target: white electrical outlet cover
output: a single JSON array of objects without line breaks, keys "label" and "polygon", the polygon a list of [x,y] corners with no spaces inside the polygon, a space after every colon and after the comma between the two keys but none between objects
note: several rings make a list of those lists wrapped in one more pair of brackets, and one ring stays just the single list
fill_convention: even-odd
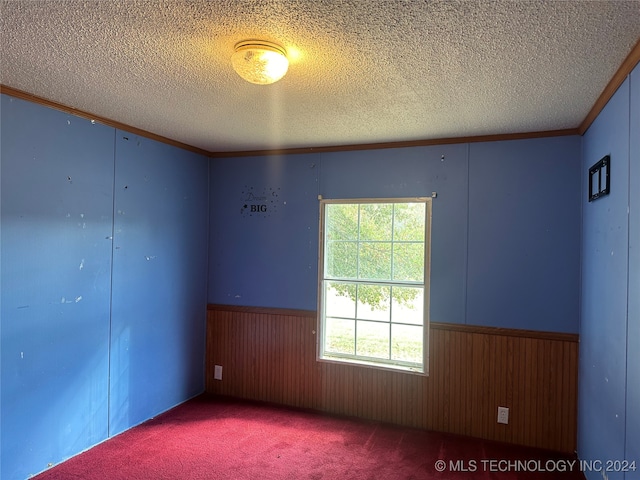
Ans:
[{"label": "white electrical outlet cover", "polygon": [[503,424],[508,424],[509,413],[509,409],[506,407],[498,407],[498,411],[497,422]]}]

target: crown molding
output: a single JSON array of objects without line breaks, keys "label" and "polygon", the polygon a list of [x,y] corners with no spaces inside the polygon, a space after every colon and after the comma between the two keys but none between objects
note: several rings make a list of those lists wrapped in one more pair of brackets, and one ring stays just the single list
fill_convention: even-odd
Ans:
[{"label": "crown molding", "polygon": [[313,147],[308,147],[281,149],[271,149],[247,151],[210,152],[211,158],[230,158],[256,156],[279,156],[283,155],[351,151],[383,149],[455,144],[526,139],[548,137],[575,135],[579,134],[577,127],[572,129],[504,134],[444,138],[393,142]]},{"label": "crown molding", "polygon": [[151,139],[202,155],[211,156],[208,151],[162,136],[116,121],[65,105],[4,85],[0,84],[0,94],[5,94],[47,107],[51,108],[76,116],[97,122],[98,123],[118,129],[126,131],[132,134]]},{"label": "crown molding", "polygon": [[601,112],[620,86],[640,61],[640,39],[631,51],[600,95],[578,129],[579,135],[584,135],[593,122]]}]

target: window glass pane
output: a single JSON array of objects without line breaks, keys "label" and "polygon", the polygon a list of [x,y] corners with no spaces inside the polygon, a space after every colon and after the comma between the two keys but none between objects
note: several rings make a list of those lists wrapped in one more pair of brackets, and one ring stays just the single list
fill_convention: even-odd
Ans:
[{"label": "window glass pane", "polygon": [[330,278],[350,278],[354,279],[357,278],[357,269],[358,245],[356,242],[334,241],[330,241],[326,243],[325,262],[325,277]]},{"label": "window glass pane", "polygon": [[322,266],[321,355],[334,361],[361,362],[401,369],[422,371],[423,353],[427,347],[423,342],[426,312],[424,308],[425,292],[425,247],[428,237],[426,230],[429,220],[426,216],[430,202],[417,200],[400,203],[391,201],[376,203],[350,203],[324,203],[322,223],[325,232],[321,239],[323,256],[320,260]]},{"label": "window glass pane", "polygon": [[326,236],[327,240],[357,240],[358,236],[358,204],[327,204],[326,209],[325,222]]},{"label": "window glass pane", "polygon": [[393,208],[393,204],[362,204],[360,208],[360,226],[359,239],[370,241],[392,241],[392,230]]},{"label": "window glass pane", "polygon": [[400,281],[415,281],[422,282],[424,277],[424,243],[395,243],[393,251],[393,279]]},{"label": "window glass pane", "polygon": [[359,278],[373,280],[387,280],[391,279],[391,243],[383,243],[363,242],[360,244],[359,259]]},{"label": "window glass pane", "polygon": [[358,321],[357,328],[356,355],[380,358],[389,359],[389,324],[385,323],[370,322],[364,321]]},{"label": "window glass pane", "polygon": [[423,242],[425,237],[425,203],[399,203],[394,205],[394,241],[418,241]]},{"label": "window glass pane", "polygon": [[341,283],[337,282],[325,282],[325,316],[332,317],[355,318],[356,312],[356,286],[352,284]]},{"label": "window glass pane", "polygon": [[387,286],[371,285],[359,285],[357,291],[358,295],[357,314],[357,318],[370,320],[389,321],[390,317],[390,299],[391,287]]},{"label": "window glass pane", "polygon": [[338,319],[330,317],[326,317],[325,330],[325,342],[324,351],[328,353],[337,353],[353,355],[355,350],[355,320],[350,320]]},{"label": "window glass pane", "polygon": [[392,324],[392,344],[391,358],[395,360],[419,363],[423,363],[423,327],[419,326],[414,326],[398,325]]},{"label": "window glass pane", "polygon": [[424,291],[422,287],[402,287],[394,286],[392,290],[392,322],[407,323],[419,325],[423,325],[424,321]]}]

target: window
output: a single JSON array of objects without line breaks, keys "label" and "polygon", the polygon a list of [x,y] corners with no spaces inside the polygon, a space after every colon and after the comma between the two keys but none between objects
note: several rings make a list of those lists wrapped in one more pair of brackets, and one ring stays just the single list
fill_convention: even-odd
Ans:
[{"label": "window", "polygon": [[410,199],[322,200],[320,205],[319,322],[319,358],[324,360],[353,363],[426,373],[428,323],[431,198]]}]

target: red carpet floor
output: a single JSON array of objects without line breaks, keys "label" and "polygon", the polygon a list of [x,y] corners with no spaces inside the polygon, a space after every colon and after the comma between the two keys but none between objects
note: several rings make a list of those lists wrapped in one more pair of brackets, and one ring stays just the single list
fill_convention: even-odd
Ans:
[{"label": "red carpet floor", "polygon": [[309,479],[381,480],[480,479],[510,480],[523,479],[551,479],[584,480],[576,464],[568,472],[572,459],[545,451],[352,419],[346,419],[257,403],[240,401],[203,395],[95,447],[35,477],[39,480],[77,479],[90,480],[228,479],[232,480]]}]

